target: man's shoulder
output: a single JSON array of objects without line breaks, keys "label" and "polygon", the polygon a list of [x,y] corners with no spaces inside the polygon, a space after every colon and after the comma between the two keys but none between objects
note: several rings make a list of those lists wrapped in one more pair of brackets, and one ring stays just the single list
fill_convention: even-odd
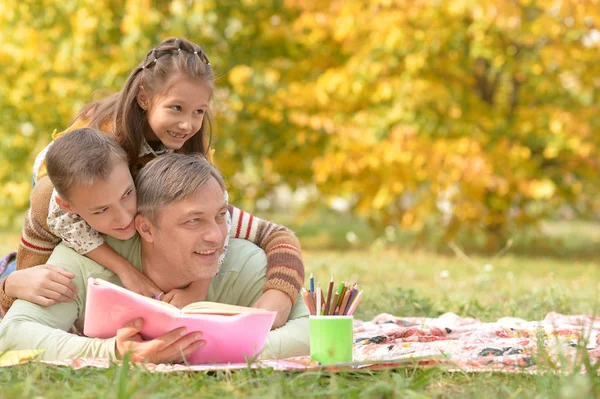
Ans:
[{"label": "man's shoulder", "polygon": [[241,273],[245,271],[248,272],[250,268],[256,272],[261,272],[264,274],[266,271],[266,262],[267,258],[264,250],[248,240],[238,239],[234,239],[230,239],[224,263],[219,273]]},{"label": "man's shoulder", "polygon": [[107,269],[83,255],[81,255],[71,248],[61,242],[56,246],[47,262],[49,264],[62,267],[68,271],[78,275],[95,274]]},{"label": "man's shoulder", "polygon": [[121,256],[129,261],[133,265],[137,268],[141,270],[141,244],[139,234],[136,233],[131,239],[127,240],[119,240],[109,236],[105,236],[106,243]]}]

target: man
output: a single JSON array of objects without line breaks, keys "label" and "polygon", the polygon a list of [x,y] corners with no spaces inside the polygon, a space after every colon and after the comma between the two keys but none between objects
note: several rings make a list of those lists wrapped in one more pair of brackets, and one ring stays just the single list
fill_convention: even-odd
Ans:
[{"label": "man", "polygon": [[[258,247],[240,240],[231,240],[224,265],[218,270],[218,258],[227,233],[225,222],[224,182],[217,169],[201,157],[168,153],[157,158],[143,168],[136,180],[139,213],[135,218],[135,225],[139,235],[126,241],[106,239],[112,247],[148,277],[164,292],[182,288],[197,280],[203,283],[206,293],[205,300],[250,306],[260,297],[266,277],[266,256]],[[61,244],[54,251],[48,263],[63,267],[75,276],[72,281],[77,290],[77,297],[71,302],[60,302],[46,308],[23,300],[17,300],[0,324],[0,351],[14,349],[45,349],[40,358],[49,360],[86,356],[120,358],[127,352],[133,352],[133,360],[158,362],[178,361],[204,346],[200,333],[187,333],[179,329],[149,341],[143,341],[138,333],[143,325],[143,320],[135,320],[119,330],[113,339],[93,339],[76,335],[68,332],[73,326],[81,331],[85,316],[86,285],[88,277],[98,277],[122,285],[116,274]],[[308,354],[308,311],[302,300],[298,299],[285,326],[271,332],[262,354],[263,358],[286,357]]]}]

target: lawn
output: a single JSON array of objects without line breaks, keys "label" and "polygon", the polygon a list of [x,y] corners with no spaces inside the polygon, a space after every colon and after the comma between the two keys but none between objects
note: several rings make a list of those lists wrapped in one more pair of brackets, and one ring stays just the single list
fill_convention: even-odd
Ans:
[{"label": "lawn", "polygon": [[[353,248],[329,250],[317,245],[305,249],[306,268],[322,282],[327,282],[332,272],[338,280],[356,276],[365,292],[365,298],[356,314],[357,318],[366,320],[381,312],[410,316],[437,316],[447,311],[492,322],[505,315],[531,319],[542,319],[548,311],[598,314],[600,226],[590,223],[549,225],[553,242],[547,249],[532,246],[530,252],[517,242],[515,247],[499,258],[467,253],[465,258],[448,251],[439,253],[400,246],[357,246]],[[328,372],[277,372],[266,370],[245,370],[233,372],[202,373],[154,374],[135,369],[129,370],[116,365],[107,370],[74,370],[30,364],[21,367],[0,369],[0,397],[40,397],[53,398],[76,397],[262,397],[316,396],[345,397],[541,397],[600,397],[600,385],[592,375],[508,375],[496,373],[471,374],[448,373],[438,369],[423,370],[403,369],[332,374]],[[4,234],[0,248],[3,252],[19,241],[15,234]]]}]

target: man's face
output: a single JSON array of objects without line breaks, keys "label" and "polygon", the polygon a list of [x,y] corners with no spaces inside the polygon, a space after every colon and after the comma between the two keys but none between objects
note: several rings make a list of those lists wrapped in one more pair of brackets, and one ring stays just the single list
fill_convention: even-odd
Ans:
[{"label": "man's face", "polygon": [[91,187],[83,186],[77,186],[70,188],[68,201],[61,207],[69,212],[79,214],[94,230],[121,240],[127,240],[134,236],[136,232],[134,222],[134,218],[136,214],[136,193],[133,179],[126,163],[122,161],[116,161],[112,171],[105,180],[96,179]]},{"label": "man's face", "polygon": [[174,204],[169,205],[160,211],[157,226],[151,227],[154,232],[152,242],[154,248],[169,265],[163,265],[173,273],[180,274],[182,278],[187,278],[191,281],[213,278],[218,270],[218,259],[222,251],[227,232],[226,219],[227,206],[224,197],[224,193],[217,181],[211,177],[206,183],[186,198]]}]

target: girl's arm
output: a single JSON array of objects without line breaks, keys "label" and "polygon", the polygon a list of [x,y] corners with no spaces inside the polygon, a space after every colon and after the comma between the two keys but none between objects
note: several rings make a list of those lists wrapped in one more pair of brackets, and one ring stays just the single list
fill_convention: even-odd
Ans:
[{"label": "girl's arm", "polygon": [[[30,207],[26,215],[21,238],[17,253],[16,264],[16,270],[18,271],[45,264],[53,250],[60,241],[60,238],[55,235],[49,228],[46,221],[48,213],[48,208],[53,189],[53,185],[48,177],[42,179],[36,184],[32,190],[30,198]],[[5,314],[17,298],[23,299],[27,299],[27,294],[38,295],[42,292],[33,292],[35,287],[31,287],[31,292],[25,293],[18,290],[14,292],[15,296],[6,294],[6,284],[10,284],[11,274],[0,283],[0,313]],[[48,273],[47,269],[44,273]]]},{"label": "girl's arm", "polygon": [[232,217],[232,223],[230,237],[250,240],[263,249],[267,256],[267,280],[263,289],[263,294],[254,305],[254,307],[276,311],[277,315],[273,324],[273,329],[278,328],[286,324],[293,305],[295,304],[304,281],[304,268],[299,240],[288,228],[256,217],[239,209],[229,205],[229,211]]},{"label": "girl's arm", "polygon": [[262,293],[272,290],[282,291],[290,298],[291,304],[295,304],[304,281],[304,267],[299,240],[289,228],[258,218],[235,207],[227,205],[232,218],[232,225],[230,237],[246,239],[251,241],[264,250],[267,256],[267,281]]}]

